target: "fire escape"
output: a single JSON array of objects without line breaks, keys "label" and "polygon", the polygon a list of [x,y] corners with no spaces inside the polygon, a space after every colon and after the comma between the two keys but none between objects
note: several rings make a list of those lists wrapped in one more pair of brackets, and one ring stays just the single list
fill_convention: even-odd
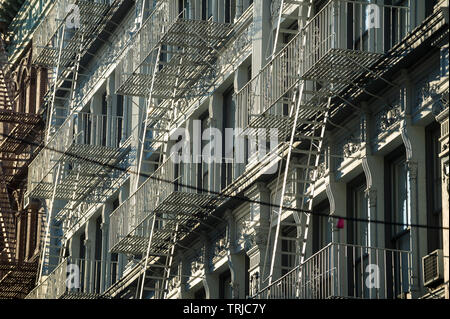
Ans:
[{"label": "fire escape", "polygon": [[173,277],[172,264],[176,242],[183,239],[193,228],[202,223],[220,202],[220,198],[207,192],[198,191],[187,177],[192,164],[182,162],[178,164],[172,159],[178,154],[168,154],[169,132],[175,123],[186,111],[190,101],[203,95],[208,87],[208,81],[214,78],[214,64],[218,55],[218,49],[226,42],[231,30],[231,25],[210,20],[200,20],[188,19],[186,11],[174,9],[172,1],[158,1],[155,7],[134,36],[132,47],[122,63],[120,84],[117,93],[125,95],[145,97],[146,107],[143,119],[144,126],[140,129],[138,173],[143,170],[142,165],[153,166],[154,170],[150,177],[141,185],[136,182],[136,191],[111,214],[110,239],[110,252],[119,253],[142,257],[140,264],[140,277],[136,297],[142,298],[144,291],[156,298],[164,298],[168,291],[169,280]]},{"label": "fire escape", "polygon": [[[263,171],[275,162],[281,163],[277,180],[276,208],[271,211],[270,229],[262,279],[263,286],[255,298],[326,298],[347,296],[349,292],[339,289],[347,273],[354,273],[356,287],[362,275],[360,270],[350,267],[344,271],[345,258],[359,258],[392,258],[392,264],[404,262],[400,277],[401,285],[407,285],[409,281],[408,273],[411,263],[409,252],[397,252],[333,244],[306,260],[311,241],[309,229],[319,165],[324,161],[323,142],[328,118],[340,108],[353,105],[351,101],[372,81],[385,81],[382,74],[406,52],[388,53],[390,49],[403,39],[409,30],[409,7],[368,4],[354,1],[334,0],[329,1],[313,15],[312,1],[277,1],[279,6],[277,20],[276,40],[289,39],[278,52],[276,43],[270,62],[235,95],[239,112],[239,126],[244,128],[244,134],[251,134],[259,129],[278,128],[281,143],[256,165],[256,170]],[[293,260],[293,269],[285,275],[279,269],[279,263],[282,258]],[[291,251],[282,248],[281,241],[292,243],[295,248]],[[383,25],[392,25],[389,36],[383,35]],[[286,230],[292,230],[296,235],[288,236]],[[297,30],[287,28],[296,22]],[[369,296],[363,291],[364,298]]]},{"label": "fire escape", "polygon": [[[68,235],[91,208],[105,202],[106,198],[119,187],[118,183],[128,174],[127,168],[130,140],[123,136],[121,128],[124,124],[122,116],[100,114],[78,111],[83,107],[79,92],[82,81],[88,80],[91,75],[87,74],[82,64],[86,57],[95,59],[89,49],[97,42],[104,43],[109,34],[106,28],[122,4],[122,0],[113,1],[109,4],[105,2],[62,0],[56,2],[35,32],[34,38],[33,63],[48,68],[51,74],[50,88],[45,98],[44,106],[47,116],[45,146],[30,165],[29,172],[27,197],[40,200],[46,210],[45,232],[39,264],[37,287],[28,295],[28,298],[89,298],[97,296],[100,292],[98,285],[94,279],[103,265],[94,260],[92,256],[76,260],[67,254]],[[83,279],[72,287],[65,285],[67,272],[73,264],[77,264]]]},{"label": "fire escape", "polygon": [[1,130],[0,145],[0,298],[23,298],[33,288],[37,269],[37,260],[29,260],[24,256],[26,236],[23,229],[20,225],[20,220],[24,220],[32,211],[23,207],[28,165],[35,155],[41,138],[41,120],[39,115],[17,111],[17,104],[15,99],[17,95],[11,74],[14,65],[9,63],[3,40],[0,37],[0,126]]}]

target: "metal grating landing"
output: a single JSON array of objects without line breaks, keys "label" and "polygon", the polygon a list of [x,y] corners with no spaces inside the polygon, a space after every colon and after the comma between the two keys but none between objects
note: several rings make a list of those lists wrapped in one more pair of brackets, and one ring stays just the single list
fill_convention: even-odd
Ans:
[{"label": "metal grating landing", "polygon": [[[257,129],[262,128],[269,130],[269,129],[274,128],[278,129],[278,133],[281,138],[291,135],[294,119],[286,115],[275,114],[275,108],[280,108],[282,103],[280,102],[260,114],[256,115],[250,115],[250,119],[248,127],[243,131],[243,135],[253,136],[257,133]],[[305,127],[304,122],[309,120],[313,120],[318,113],[324,111],[327,106],[327,99],[331,93],[324,88],[318,91],[300,106],[299,117],[297,125],[297,130],[305,129],[307,130],[311,125]]]},{"label": "metal grating landing", "polygon": [[[161,38],[154,48],[156,48],[160,45],[177,47],[177,51],[172,52],[173,56],[168,62],[164,63],[162,68],[156,74],[152,97],[165,99],[170,98],[178,98],[182,96],[187,92],[193,89],[193,85],[200,78],[206,75],[209,69],[214,65],[217,52],[225,43],[232,29],[232,25],[210,21],[177,19],[168,29]],[[151,54],[149,51],[147,56],[132,73],[125,75],[124,83],[118,88],[117,93],[122,95],[143,96],[148,96],[152,78],[151,72],[141,72],[142,67],[147,70],[152,70],[155,62],[149,63],[148,59]],[[177,77],[179,80],[176,86]]]},{"label": "metal grating landing", "polygon": [[366,71],[364,68],[369,68],[383,56],[383,54],[352,50],[340,49],[331,49],[326,53],[305,72],[302,77],[305,79],[320,81],[326,83],[340,85],[346,85],[360,76]]},{"label": "metal grating landing", "polygon": [[[191,193],[175,191],[164,199],[157,209],[148,216],[145,221],[150,221],[154,213],[160,215],[159,219],[164,220],[164,224],[162,228],[156,229],[152,239],[152,243],[150,257],[153,254],[163,254],[168,248],[168,244],[178,222],[179,225],[178,234],[186,234],[202,220],[219,204],[220,200],[216,195]],[[111,248],[111,252],[116,253],[133,254],[138,255],[146,252],[149,241],[149,236],[135,236],[133,231],[118,242],[115,246]]]},{"label": "metal grating landing", "polygon": [[22,113],[16,112],[9,110],[4,109],[0,109],[0,122],[7,123],[23,124],[30,125],[36,125],[40,123],[41,122],[41,118],[38,114]]},{"label": "metal grating landing", "polygon": [[31,291],[34,286],[38,268],[37,262],[32,263],[26,262],[16,263],[18,262],[10,262],[12,263],[4,264],[0,263],[0,273],[4,271],[8,273],[2,278],[0,278],[0,299],[12,299],[23,298]]},{"label": "metal grating landing", "polygon": [[[0,138],[0,153],[9,153],[20,154],[21,150],[27,147],[29,143],[37,143],[33,140],[29,141],[29,137],[36,125],[26,124],[18,124],[10,131],[7,138]],[[37,146],[36,144],[31,146]]]},{"label": "metal grating landing", "polygon": [[161,39],[160,42],[165,45],[172,45],[180,47],[198,48],[201,49],[206,47],[219,48],[224,45],[227,37],[232,29],[232,25],[230,24],[221,23],[203,20],[189,20],[180,18],[175,21],[168,29]]},{"label": "metal grating landing", "polygon": [[73,299],[80,300],[97,299],[101,298],[101,294],[99,293],[94,293],[74,292],[66,292],[58,299]]},{"label": "metal grating landing", "polygon": [[[64,176],[61,181],[56,187],[55,199],[78,199],[84,196],[86,191],[92,191],[95,186],[102,180],[107,177],[108,172],[112,170],[115,163],[124,153],[126,149],[118,148],[112,148],[103,146],[79,144],[73,143],[59,160],[61,164],[75,163],[80,165],[71,170],[63,169],[61,173]],[[29,195],[29,197],[46,199],[51,198],[53,193],[54,184],[49,182],[41,181],[33,188]]]}]

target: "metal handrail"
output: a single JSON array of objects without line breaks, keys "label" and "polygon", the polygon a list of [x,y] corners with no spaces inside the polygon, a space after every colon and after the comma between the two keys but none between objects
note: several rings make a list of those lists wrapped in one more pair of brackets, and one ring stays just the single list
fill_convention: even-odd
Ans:
[{"label": "metal handrail", "polygon": [[[321,298],[344,297],[369,298],[386,298],[390,296],[395,297],[401,293],[411,291],[412,284],[411,280],[412,262],[411,251],[366,246],[342,243],[330,243],[323,248],[305,260],[302,264],[297,266],[268,286],[256,292],[252,298]],[[365,287],[365,273],[369,261],[384,272],[377,278],[382,281],[377,289]]]}]

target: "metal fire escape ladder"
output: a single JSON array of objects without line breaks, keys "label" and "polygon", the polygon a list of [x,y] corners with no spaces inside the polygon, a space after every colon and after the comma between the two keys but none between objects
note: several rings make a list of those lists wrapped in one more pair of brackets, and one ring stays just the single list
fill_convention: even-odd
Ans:
[{"label": "metal fire escape ladder", "polygon": [[0,251],[0,264],[3,257],[3,251],[7,253],[6,256],[7,262],[12,262],[15,258],[15,228],[13,224],[14,216],[14,212],[11,206],[11,199],[7,188],[7,184],[2,163],[0,162],[0,232],[2,232],[4,243],[4,250]]},{"label": "metal fire escape ladder", "polygon": [[[38,284],[40,282],[44,274],[51,271],[52,266],[56,266],[59,264],[61,245],[62,236],[55,236],[52,230],[56,227],[51,223],[54,221],[53,214],[54,203],[56,194],[56,190],[59,183],[61,179],[61,168],[62,164],[58,163],[56,170],[56,172],[52,194],[49,207],[46,207],[46,214],[47,218],[46,222],[45,235],[44,239],[42,243],[42,247],[40,256],[39,269],[39,274],[37,280]],[[54,262],[55,257],[57,261]],[[54,252],[56,249],[56,253]]]},{"label": "metal fire escape ladder", "polygon": [[[269,287],[274,279],[274,271],[279,257],[277,253],[281,250],[280,240],[291,241],[295,242],[295,252],[280,251],[289,256],[295,255],[295,264],[302,263],[305,257],[308,237],[308,230],[314,193],[314,186],[317,176],[317,170],[321,153],[326,123],[331,97],[328,97],[327,107],[312,109],[308,102],[311,93],[306,90],[307,83],[302,78],[294,88],[293,98],[290,102],[289,118],[294,120],[288,124],[292,125],[287,148],[287,154],[281,186],[280,203],[276,210],[272,212],[270,231],[276,226],[273,242],[268,281]],[[298,25],[301,33],[303,26],[303,18],[310,19],[312,15],[312,1],[294,1],[299,5],[298,12]],[[278,20],[276,40],[282,32],[281,20],[284,16],[284,6],[293,2],[282,1]],[[295,227],[297,233],[296,237],[283,236],[282,232],[284,227]],[[301,155],[307,162],[293,163],[293,154]],[[303,54],[300,55],[300,61],[297,76],[302,77]],[[306,36],[301,34],[302,47],[298,48],[303,53],[303,49],[306,44]],[[278,192],[281,175],[278,176],[276,189]],[[307,17],[301,15],[305,6],[307,10]],[[288,212],[292,213],[293,221],[289,220]],[[269,242],[273,235],[269,232]],[[276,43],[274,43],[274,54],[276,47]]]},{"label": "metal fire escape ladder", "polygon": [[[55,129],[55,125],[58,119],[64,120],[68,114],[72,111],[75,104],[75,95],[79,72],[81,57],[83,53],[84,45],[84,34],[80,34],[80,44],[78,49],[72,62],[72,65],[68,67],[64,67],[62,58],[64,47],[64,39],[66,32],[64,23],[60,31],[58,31],[58,42],[57,40],[59,51],[53,85],[51,87],[52,92],[51,94],[50,107],[48,119],[46,141],[50,139],[52,132],[51,133],[52,128]],[[64,101],[66,98],[57,96],[57,92],[58,90],[68,91],[67,95],[69,98],[67,106],[63,105],[57,105],[58,100]],[[70,83],[70,88],[65,88],[59,87],[59,83],[66,83]],[[58,109],[64,114],[60,115],[59,116]]]},{"label": "metal fire escape ladder", "polygon": [[0,87],[0,99],[2,99],[4,103],[1,103],[5,106],[9,108],[8,109],[12,110],[13,108],[14,97],[13,90],[13,85],[12,80],[7,72],[5,71],[5,67],[8,63],[8,57],[4,46],[3,39],[0,38],[0,83],[4,83],[3,87]]},{"label": "metal fire escape ladder", "polygon": [[[164,299],[168,291],[168,284],[170,277],[174,253],[179,227],[180,226],[178,222],[174,223],[174,228],[165,231],[171,232],[169,243],[166,250],[163,254],[163,256],[159,253],[152,252],[151,248],[153,241],[153,237],[156,232],[156,226],[164,227],[164,218],[161,218],[158,213],[154,212],[151,224],[150,236],[147,248],[144,265],[144,271],[141,280],[139,299],[142,299],[144,290],[154,290],[155,297]],[[176,116],[176,99],[177,89],[180,78],[180,74],[183,63],[183,57],[181,57],[178,62],[177,75],[173,92],[173,97],[171,101],[171,114],[170,119],[174,120]],[[167,152],[169,137],[170,121],[169,119],[162,143],[162,151],[160,155],[160,166],[164,160],[164,156]],[[154,256],[164,258],[164,263],[163,265],[156,262],[149,264],[149,259]],[[157,282],[154,288],[145,288],[145,279],[155,280]],[[160,196],[159,192],[161,188],[159,186],[157,193],[157,207],[160,201]],[[162,267],[162,276],[147,275],[148,272],[158,274],[161,270]],[[159,54],[162,49],[160,45],[158,53],[158,62],[159,60]],[[155,73],[153,79],[155,76],[158,64],[155,67]],[[153,83],[152,81],[151,89],[153,89]],[[159,181],[160,186],[162,181]]]},{"label": "metal fire escape ladder", "polygon": [[[52,266],[55,266],[59,264],[60,258],[64,250],[64,243],[63,236],[59,235],[54,235],[51,228],[54,227],[56,232],[59,230],[57,226],[52,226],[53,218],[54,203],[58,184],[62,179],[61,173],[62,169],[61,166],[63,164],[59,161],[56,171],[56,175],[52,195],[48,209],[48,213],[45,238],[43,242],[43,246],[40,263],[39,280],[40,282],[43,272],[50,270]],[[62,24],[62,30],[58,33],[59,49],[54,83],[52,87],[52,98],[50,106],[48,127],[47,130],[47,141],[49,140],[51,132],[53,117],[57,117],[55,108],[56,93],[58,89],[58,84],[60,80],[58,75],[62,61],[61,61],[64,45],[65,24]],[[70,72],[65,78],[64,74],[68,71],[64,70],[61,73],[63,79],[63,83],[67,81],[70,82],[70,88],[68,93],[69,99],[69,113],[72,109],[75,102],[75,94],[81,57],[83,51],[84,39],[84,34],[82,34],[78,50],[74,59],[74,62]],[[75,184],[75,188],[73,196],[75,198],[76,191],[78,186],[79,174],[78,172]],[[56,264],[51,262],[53,258],[57,260]]]}]

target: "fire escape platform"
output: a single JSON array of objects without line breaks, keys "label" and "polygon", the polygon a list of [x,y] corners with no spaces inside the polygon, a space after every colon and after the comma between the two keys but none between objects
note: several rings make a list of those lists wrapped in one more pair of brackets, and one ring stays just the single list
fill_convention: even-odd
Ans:
[{"label": "fire escape platform", "polygon": [[[58,161],[60,164],[76,163],[80,165],[75,169],[69,170],[56,187],[55,199],[69,199],[78,198],[83,195],[87,191],[92,190],[102,179],[107,178],[108,172],[112,170],[118,158],[121,158],[126,150],[121,148],[114,148],[96,145],[90,145],[73,143],[64,153]],[[46,199],[51,198],[53,193],[54,184],[49,182],[40,181],[29,194],[29,197]]]},{"label": "fire escape platform", "polygon": [[[156,208],[153,212],[149,212],[147,218],[143,221],[149,221],[153,218],[154,214],[158,215],[157,220],[162,220],[164,225],[160,228],[156,228],[153,235],[150,255],[155,254],[158,256],[159,251],[162,255],[169,244],[171,236],[176,232],[179,237],[189,233],[198,223],[207,217],[209,212],[219,205],[220,199],[215,195],[192,193],[178,191],[174,191],[163,200]],[[113,253],[134,254],[144,254],[147,250],[150,236],[135,236],[133,231],[119,240],[120,241],[109,250]],[[176,229],[178,223],[178,229]]]},{"label": "fire escape platform", "polygon": [[[96,33],[110,6],[106,4],[82,0],[71,1],[78,6],[80,17],[80,28],[73,28],[73,31],[67,31],[72,33],[71,39],[65,39],[65,45],[62,51],[60,65],[65,66],[69,64],[80,48],[81,41],[86,41],[86,39],[93,41],[95,37],[91,37]],[[38,65],[49,66],[56,66],[58,63],[58,48],[52,46],[53,41],[53,37],[57,36],[62,23],[66,23],[67,11],[56,5],[50,10],[55,11],[48,14],[45,20],[43,20],[36,30],[35,37],[37,36],[36,47],[33,51],[33,63]],[[62,19],[58,19],[58,11],[66,12]],[[55,30],[48,30],[51,26],[55,24],[55,19],[57,24]]]},{"label": "fire escape platform", "polygon": [[[153,88],[152,96],[156,98],[161,98],[165,99],[174,98],[179,98],[189,91],[200,78],[205,76],[215,63],[217,52],[225,43],[229,36],[232,29],[232,24],[219,23],[211,21],[195,20],[188,20],[179,18],[169,26],[167,30],[140,63],[133,73],[125,74],[125,81],[117,90],[118,94],[137,96],[148,96],[152,80],[152,73],[154,66],[154,61],[149,62],[151,53],[160,46],[172,46],[176,48],[166,53],[173,55],[168,62],[161,62],[162,68],[156,73]],[[140,72],[144,66],[148,72]],[[138,42],[135,46],[141,45]]]},{"label": "fire escape platform", "polygon": [[0,139],[0,153],[19,154],[24,147],[25,149],[28,145],[28,143],[37,143],[33,141],[28,142],[29,140],[28,138],[33,131],[33,130],[37,126],[33,124],[17,124],[9,133],[7,138],[3,139]]},{"label": "fire escape platform", "polygon": [[303,78],[309,80],[321,81],[326,83],[341,84],[345,85],[351,82],[360,76],[376,62],[381,59],[384,55],[379,53],[374,53],[365,51],[333,48],[323,55],[310,67],[306,70],[302,77]]},{"label": "fire escape platform", "polygon": [[[384,56],[380,54],[353,50],[331,49],[325,54],[306,71],[300,79],[309,80],[325,83],[330,83],[333,85],[328,88],[322,88],[315,92],[310,92],[306,102],[301,102],[298,127],[308,128],[308,125],[302,125],[303,120],[312,120],[317,112],[326,108],[327,102],[326,98],[334,94],[338,94],[354,80],[365,74],[370,77],[368,70],[378,61]],[[274,107],[282,105],[282,98],[259,114],[251,114],[251,108],[249,111],[248,127],[243,130],[243,134],[254,134],[258,132],[250,129],[266,128],[264,129],[276,128],[280,134],[290,133],[293,123],[293,119],[285,115],[275,114]],[[282,95],[287,95],[292,88],[285,93]]]},{"label": "fire escape platform", "polygon": [[0,122],[9,123],[21,124],[32,125],[36,125],[40,123],[41,122],[41,118],[38,114],[24,113],[15,112],[13,111],[4,109],[0,109]]},{"label": "fire escape platform", "polygon": [[[265,129],[277,129],[279,136],[285,136],[290,134],[292,130],[292,126],[294,123],[294,118],[286,115],[273,114],[275,106],[279,106],[283,103],[280,101],[260,114],[254,115],[250,115],[249,123],[247,128],[243,130],[243,134],[251,136],[258,134],[258,129],[264,128]],[[316,92],[306,101],[302,102],[299,113],[299,119],[297,123],[297,130],[302,130],[306,136],[309,134],[308,129],[317,121],[316,116],[327,107],[327,99],[330,95],[330,91],[324,88]]]},{"label": "fire escape platform", "polygon": [[0,263],[0,272],[8,272],[3,278],[0,278],[0,299],[10,299],[21,298],[25,297],[28,293],[34,286],[38,267],[37,266],[37,262],[32,263],[30,262],[14,263],[16,262],[9,262],[8,264],[4,264]]}]

